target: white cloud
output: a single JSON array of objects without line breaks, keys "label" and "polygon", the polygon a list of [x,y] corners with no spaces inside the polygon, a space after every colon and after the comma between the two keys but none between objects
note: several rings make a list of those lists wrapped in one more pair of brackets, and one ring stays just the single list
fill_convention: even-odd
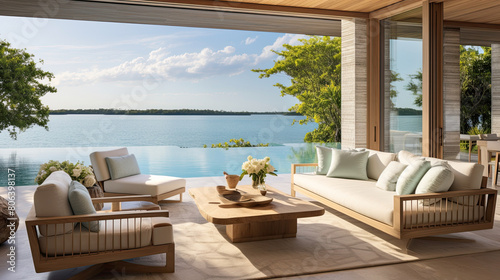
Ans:
[{"label": "white cloud", "polygon": [[98,69],[100,68],[87,69],[76,72],[65,72],[56,74],[53,85],[68,84],[83,84],[99,82],[128,81],[141,80],[151,76],[165,80],[175,81],[181,79],[198,80],[215,76],[234,76],[249,70],[262,61],[274,58],[276,55],[270,50],[281,50],[283,44],[289,44],[293,45],[297,44],[300,38],[305,38],[305,35],[286,34],[276,39],[274,43],[263,48],[261,54],[237,54],[236,49],[232,46],[227,46],[219,50],[213,50],[209,48],[205,48],[198,52],[187,53],[176,55],[172,55],[164,48],[159,48],[150,52],[147,58],[139,57],[122,63],[113,67]]},{"label": "white cloud", "polygon": [[249,45],[253,43],[257,40],[258,36],[254,37],[256,38],[247,37],[245,41],[245,45]]}]

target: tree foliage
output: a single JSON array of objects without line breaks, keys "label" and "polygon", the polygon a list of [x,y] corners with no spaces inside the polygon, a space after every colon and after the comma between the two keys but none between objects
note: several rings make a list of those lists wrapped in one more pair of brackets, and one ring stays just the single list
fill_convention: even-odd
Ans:
[{"label": "tree foliage", "polygon": [[460,50],[460,70],[461,94],[460,133],[468,133],[473,127],[479,127],[483,130],[487,130],[491,129],[491,47],[482,47],[482,53],[476,48],[465,48],[461,45]]},{"label": "tree foliage", "polygon": [[[47,129],[49,110],[48,106],[43,105],[40,98],[49,92],[57,92],[54,87],[42,83],[42,80],[46,79],[50,80],[54,77],[52,73],[44,71],[37,67],[32,54],[28,53],[24,50],[12,48],[8,42],[0,40],[0,132],[6,130],[8,131],[13,139],[17,139],[17,133],[25,130],[35,125],[41,126]],[[38,62],[43,64],[42,59]]]},{"label": "tree foliage", "polygon": [[280,89],[282,96],[290,95],[296,97],[300,102],[289,109],[307,117],[299,122],[299,124],[306,124],[310,122],[318,122],[318,128],[311,132],[307,133],[304,139],[307,142],[341,142],[341,97],[340,84],[341,38],[311,36],[307,39],[300,39],[301,45],[294,46],[287,44],[283,45],[284,51],[272,51],[279,55],[280,59],[276,61],[273,67],[268,69],[257,69],[251,70],[260,74],[258,78],[268,78],[272,75],[283,73],[291,77],[291,86],[278,83],[274,85]]},{"label": "tree foliage", "polygon": [[[466,47],[460,46],[460,72],[461,94],[460,131],[460,133],[466,134],[470,131],[489,131],[491,128],[491,47],[481,47],[482,51],[474,47]],[[417,71],[415,75],[410,75],[411,81],[407,84],[405,88],[413,93],[415,97],[414,104],[420,107],[422,106],[422,71]]]}]

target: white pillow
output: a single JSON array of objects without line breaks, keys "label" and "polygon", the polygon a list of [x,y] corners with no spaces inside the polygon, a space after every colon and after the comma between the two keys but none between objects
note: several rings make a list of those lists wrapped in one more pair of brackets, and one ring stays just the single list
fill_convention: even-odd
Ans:
[{"label": "white pillow", "polygon": [[368,179],[367,174],[367,169],[368,151],[342,150],[332,149],[332,158],[330,167],[326,177],[333,177],[353,179],[366,180]]},{"label": "white pillow", "polygon": [[396,189],[396,184],[401,174],[405,169],[408,165],[395,161],[391,161],[383,171],[380,175],[376,184],[377,187],[387,191],[395,191]]},{"label": "white pillow", "polygon": [[318,162],[318,165],[317,169],[316,174],[321,175],[325,175],[327,174],[330,167],[332,154],[332,149],[327,147],[317,146],[316,145],[316,150]]},{"label": "white pillow", "polygon": [[[434,165],[427,171],[418,184],[415,192],[416,194],[431,193],[444,192],[448,191],[452,184],[454,179],[454,175],[448,163],[444,161]],[[434,204],[442,199],[424,199],[421,204],[427,205]]]},{"label": "white pillow", "polygon": [[382,173],[389,164],[396,159],[396,154],[393,153],[383,152],[373,150],[369,150],[369,155],[367,165],[367,176],[371,179],[378,180]]},{"label": "white pillow", "polygon": [[402,150],[398,152],[397,157],[399,162],[409,165],[411,161],[418,159],[421,159],[421,157],[413,154],[413,153],[403,150]]},{"label": "white pillow", "polygon": [[399,195],[405,195],[414,193],[415,190],[418,184],[421,179],[430,168],[431,167],[430,162],[422,159],[417,159],[409,162],[409,164],[401,174],[397,181],[396,188],[396,193]]}]

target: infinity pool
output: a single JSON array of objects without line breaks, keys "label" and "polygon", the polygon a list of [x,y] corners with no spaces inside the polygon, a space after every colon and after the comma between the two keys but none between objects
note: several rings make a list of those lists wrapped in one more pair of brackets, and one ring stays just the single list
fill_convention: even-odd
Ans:
[{"label": "infinity pool", "polygon": [[[241,164],[250,156],[258,158],[271,157],[271,163],[281,174],[290,172],[291,163],[310,163],[316,161],[315,143],[296,143],[294,144],[284,144],[280,146],[248,148],[213,149],[209,148],[181,148],[174,146],[138,146],[128,147],[130,153],[136,154],[142,174],[168,175],[180,177],[197,177],[222,176],[224,171],[233,174],[241,174]],[[57,160],[61,161],[68,160],[72,162],[83,161],[85,165],[90,165],[89,154],[94,151],[110,150],[116,147],[72,147],[70,148],[34,148],[0,149],[0,167],[1,171],[0,180],[0,186],[7,187],[7,168],[15,170],[17,186],[34,185],[34,179],[38,172],[40,165],[50,160]]]}]

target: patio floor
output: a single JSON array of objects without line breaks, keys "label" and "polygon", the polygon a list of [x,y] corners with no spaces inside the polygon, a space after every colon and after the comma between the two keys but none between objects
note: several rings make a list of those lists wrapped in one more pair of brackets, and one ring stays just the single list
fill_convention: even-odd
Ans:
[{"label": "patio floor", "polygon": [[[341,269],[325,273],[310,273],[305,275],[285,278],[290,279],[401,279],[402,275],[407,279],[473,279],[477,278],[494,279],[500,274],[500,267],[497,263],[500,258],[500,249],[486,252],[458,254],[453,256],[439,257],[422,260],[411,260],[400,263],[392,264],[370,265],[370,267],[364,267]],[[17,268],[15,273],[8,271],[6,262],[0,263],[0,279],[64,279],[74,274],[78,269],[70,269],[63,271],[36,274],[34,270],[27,240],[24,219],[31,206],[33,193],[36,186],[17,187],[17,212],[21,219],[21,223],[17,235],[16,245],[17,251]],[[224,177],[206,177],[202,178],[187,178],[187,184],[188,188],[225,184]],[[277,177],[269,176],[267,183],[286,193],[290,193],[290,174],[282,174]],[[178,279],[180,274],[174,275],[165,274],[160,277],[153,275],[130,275],[122,279]],[[500,208],[497,204],[495,233],[499,233],[500,221]],[[0,245],[0,254],[6,256],[8,247],[5,243]],[[481,233],[486,238],[492,237],[494,232],[486,230]],[[116,275],[108,274],[108,276],[100,275],[99,279],[116,279]],[[0,195],[5,196],[7,188],[0,188]],[[246,177],[240,184],[247,184],[251,182]],[[214,277],[214,279],[232,279],[227,277]],[[193,218],[198,218],[195,213],[189,213]],[[259,276],[258,278],[272,278],[274,277]],[[494,236],[495,240],[499,241],[500,237]],[[201,279],[194,276],[188,279]],[[343,223],[349,223],[349,220],[343,220]],[[177,252],[179,253],[182,247],[178,247]],[[217,270],[217,267],[210,267],[213,269]],[[491,186],[491,179],[488,185]],[[309,198],[298,196],[305,199]],[[190,216],[185,218],[189,220]]]}]

